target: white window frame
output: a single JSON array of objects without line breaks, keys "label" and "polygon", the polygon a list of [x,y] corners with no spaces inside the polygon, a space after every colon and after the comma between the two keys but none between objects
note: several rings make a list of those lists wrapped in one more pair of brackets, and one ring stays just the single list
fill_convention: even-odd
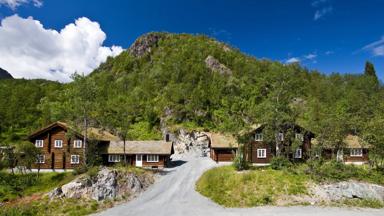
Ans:
[{"label": "white window frame", "polygon": [[[80,162],[80,155],[71,155],[71,164],[79,164]],[[77,158],[77,160],[74,160],[74,158]]]},{"label": "white window frame", "polygon": [[43,148],[44,144],[44,140],[35,140],[35,146],[38,148]]},{"label": "white window frame", "polygon": [[82,140],[76,139],[75,141],[74,139],[73,147],[76,148],[82,148]]},{"label": "white window frame", "polygon": [[257,158],[266,158],[267,154],[267,149],[263,148],[264,149],[257,149]]},{"label": "white window frame", "polygon": [[304,137],[303,134],[299,133],[296,133],[295,136],[296,139],[302,141],[304,141]]},{"label": "white window frame", "polygon": [[121,161],[121,156],[119,155],[110,154],[112,155],[108,155],[108,162],[113,163],[117,163]]},{"label": "white window frame", "polygon": [[263,141],[263,134],[261,133],[256,133],[255,136],[255,141]]},{"label": "white window frame", "polygon": [[[54,140],[54,147],[57,148],[63,148],[63,140]],[[57,144],[60,143],[60,145]]]},{"label": "white window frame", "polygon": [[353,157],[362,157],[363,155],[363,149],[361,148],[354,148],[350,149],[350,156]]},{"label": "white window frame", "polygon": [[36,163],[39,164],[44,164],[45,162],[45,155],[41,154],[39,155],[37,155],[36,159]]},{"label": "white window frame", "polygon": [[147,155],[146,160],[148,162],[159,162],[159,155]]},{"label": "white window frame", "polygon": [[302,148],[297,148],[294,155],[294,158],[298,159],[302,158]]},{"label": "white window frame", "polygon": [[282,132],[278,133],[278,140],[280,141],[284,141],[284,133],[280,133]]}]

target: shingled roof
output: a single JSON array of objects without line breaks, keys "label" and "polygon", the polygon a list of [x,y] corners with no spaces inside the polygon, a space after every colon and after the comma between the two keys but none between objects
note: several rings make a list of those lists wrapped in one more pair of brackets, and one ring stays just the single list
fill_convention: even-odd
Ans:
[{"label": "shingled roof", "polygon": [[[173,146],[172,142],[160,141],[126,141],[126,154],[149,154],[168,155],[173,154]],[[124,142],[122,141],[112,141],[102,150],[102,154],[124,154]]]},{"label": "shingled roof", "polygon": [[238,146],[239,146],[237,141],[236,138],[231,135],[218,133],[208,133],[209,136],[211,140],[211,148],[238,148]]}]

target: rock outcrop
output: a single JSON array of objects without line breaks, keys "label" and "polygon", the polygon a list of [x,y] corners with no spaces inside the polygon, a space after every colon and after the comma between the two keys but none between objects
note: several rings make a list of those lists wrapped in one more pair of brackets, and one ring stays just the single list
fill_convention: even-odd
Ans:
[{"label": "rock outcrop", "polygon": [[208,68],[214,72],[216,72],[222,75],[231,75],[232,73],[231,69],[230,69],[226,66],[225,65],[220,63],[217,59],[210,55],[205,59],[205,63]]},{"label": "rock outcrop", "polygon": [[209,139],[208,135],[203,132],[194,131],[190,132],[188,132],[184,129],[180,129],[177,134],[173,136],[174,138],[174,142],[175,156],[191,153],[189,154],[196,154],[194,155],[205,157],[209,155]]},{"label": "rock outcrop", "polygon": [[104,167],[96,174],[98,175],[92,177],[86,176],[80,177],[71,182],[53,190],[48,194],[49,198],[80,198],[91,199],[99,201],[107,199],[111,199],[124,196],[133,196],[143,191],[150,185],[155,181],[153,175],[142,175],[140,176],[134,173],[130,172],[120,172],[114,169]]},{"label": "rock outcrop", "polygon": [[384,201],[384,187],[379,185],[367,183],[358,182],[354,181],[348,181],[346,182],[342,182],[334,183],[330,184],[316,185],[311,188],[313,194],[323,200],[328,200],[333,201],[337,200],[357,198],[360,199],[373,199],[377,200]]},{"label": "rock outcrop", "polygon": [[141,57],[148,53],[151,53],[153,48],[157,46],[158,41],[163,37],[161,33],[148,33],[138,38],[131,46],[128,50],[129,53],[136,57]]}]

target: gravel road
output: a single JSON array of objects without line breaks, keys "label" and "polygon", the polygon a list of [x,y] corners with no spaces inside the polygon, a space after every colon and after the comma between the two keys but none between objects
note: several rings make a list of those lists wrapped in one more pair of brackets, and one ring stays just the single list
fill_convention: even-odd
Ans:
[{"label": "gravel road", "polygon": [[160,178],[155,184],[137,198],[131,201],[99,213],[96,215],[121,216],[125,215],[144,216],[201,216],[205,215],[212,216],[256,215],[271,216],[284,216],[286,215],[295,216],[307,215],[316,216],[384,216],[384,210],[380,209],[362,209],[340,208],[328,208],[307,206],[307,207],[298,206],[292,207],[261,207],[240,209],[236,208],[224,208],[216,204],[207,198],[195,191],[195,183],[201,174],[208,169],[217,166],[210,158],[205,158],[190,156],[177,161],[180,165],[173,168],[167,169],[168,173]]}]

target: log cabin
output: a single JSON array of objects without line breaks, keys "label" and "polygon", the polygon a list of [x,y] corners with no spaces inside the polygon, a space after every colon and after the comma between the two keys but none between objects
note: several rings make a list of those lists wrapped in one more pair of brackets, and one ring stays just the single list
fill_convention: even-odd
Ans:
[{"label": "log cabin", "polygon": [[[251,126],[251,130],[242,133],[243,136],[248,136],[249,140],[245,147],[245,156],[248,161],[253,164],[258,165],[269,165],[271,158],[275,156],[277,151],[279,150],[281,154],[285,155],[289,158],[294,161],[302,161],[308,158],[311,148],[311,141],[314,136],[313,133],[297,125],[288,125],[281,131],[276,134],[276,138],[280,144],[276,145],[275,143],[267,143],[264,138],[263,130],[265,126],[261,124]],[[285,136],[289,129],[293,129],[294,135],[294,139],[298,141],[301,144],[293,151],[291,150],[292,142],[289,138],[287,140]]]},{"label": "log cabin", "polygon": [[[328,144],[324,144],[324,145],[320,150],[321,152],[317,155],[322,155],[326,159],[335,159],[344,162],[345,164],[349,164],[360,165],[365,164],[369,162],[369,151],[370,145],[362,140],[358,135],[349,134],[343,139],[344,146],[342,150],[337,150],[332,146]],[[315,138],[312,142],[314,146],[318,147],[319,143]]]},{"label": "log cabin", "polygon": [[124,148],[124,141],[112,141],[103,147],[101,153],[103,160],[104,164],[109,164],[109,165],[121,162],[124,162],[124,158],[128,164],[138,167],[151,168],[163,168],[168,166],[170,161],[170,157],[174,152],[173,143],[165,141],[125,141],[125,151]]},{"label": "log cabin", "polygon": [[[32,167],[35,169],[45,169],[60,170],[73,169],[80,166],[84,163],[84,150],[85,150],[83,142],[84,138],[82,134],[75,131],[74,128],[63,122],[58,121],[47,126],[31,134],[28,138],[37,148],[41,149],[41,154],[38,155],[36,163]],[[88,139],[87,143],[91,143],[94,145],[104,145],[114,140],[118,140],[118,137],[106,131],[96,128],[89,128],[87,131],[88,135]]]},{"label": "log cabin", "polygon": [[238,144],[237,140],[232,136],[227,134],[213,133],[207,133],[210,139],[210,158],[217,162],[225,162],[232,161],[234,158],[236,154],[239,145]]}]

